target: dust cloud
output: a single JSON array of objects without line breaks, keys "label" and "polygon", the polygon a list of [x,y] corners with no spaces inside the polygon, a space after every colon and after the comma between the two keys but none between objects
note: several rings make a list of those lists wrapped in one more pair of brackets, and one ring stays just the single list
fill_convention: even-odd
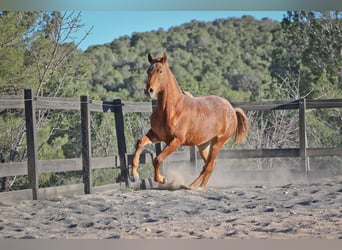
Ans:
[{"label": "dust cloud", "polygon": [[[338,175],[342,175],[342,168],[341,159],[329,160],[324,161],[324,162],[312,160],[310,162],[310,171],[306,172],[300,166],[300,159],[295,160],[283,158],[285,159],[272,159],[272,164],[266,161],[264,163],[262,167],[260,167],[260,161],[256,160],[217,160],[216,166],[208,183],[208,188],[224,188],[236,186],[247,186],[276,187],[294,183],[309,182],[314,182],[322,178],[331,177]],[[203,165],[203,161],[198,161],[197,166],[190,166],[190,164],[182,162],[176,163],[163,163],[162,172],[172,184],[179,185],[189,185],[198,177]]]},{"label": "dust cloud", "polygon": [[192,166],[191,165],[184,162],[180,162],[176,164],[172,163],[164,163],[162,170],[163,175],[165,175],[169,183],[171,183],[176,186],[184,185],[188,186],[187,185],[191,184],[194,179],[198,176],[200,171],[196,171],[196,169]]}]

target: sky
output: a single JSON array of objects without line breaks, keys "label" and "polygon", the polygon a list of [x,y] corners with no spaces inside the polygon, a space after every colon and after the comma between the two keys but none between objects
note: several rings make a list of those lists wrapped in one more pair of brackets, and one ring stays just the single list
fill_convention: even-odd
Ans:
[{"label": "sky", "polygon": [[79,39],[85,35],[87,31],[92,28],[91,33],[78,47],[84,51],[90,46],[95,45],[100,45],[112,42],[113,40],[123,36],[130,36],[135,32],[144,32],[157,30],[161,28],[166,31],[171,27],[180,25],[194,20],[201,21],[213,21],[220,18],[241,17],[244,15],[250,15],[259,20],[266,17],[280,22],[286,13],[285,11],[82,11],[81,23],[85,26],[75,34]]}]

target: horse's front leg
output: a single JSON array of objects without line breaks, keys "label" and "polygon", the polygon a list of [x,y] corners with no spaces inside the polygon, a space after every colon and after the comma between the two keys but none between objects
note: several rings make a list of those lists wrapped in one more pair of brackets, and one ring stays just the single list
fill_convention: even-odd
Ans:
[{"label": "horse's front leg", "polygon": [[137,170],[138,168],[140,155],[144,147],[145,146],[153,143],[159,141],[157,137],[155,135],[152,130],[149,130],[147,134],[137,141],[136,145],[136,149],[135,154],[133,160],[132,168],[131,172],[131,176],[137,179],[139,178],[138,172]]},{"label": "horse's front leg", "polygon": [[164,184],[166,183],[166,178],[160,174],[160,166],[164,159],[178,148],[181,144],[179,140],[177,139],[173,139],[169,144],[165,146],[165,147],[159,155],[154,159],[153,163],[155,175],[154,180],[157,182]]}]

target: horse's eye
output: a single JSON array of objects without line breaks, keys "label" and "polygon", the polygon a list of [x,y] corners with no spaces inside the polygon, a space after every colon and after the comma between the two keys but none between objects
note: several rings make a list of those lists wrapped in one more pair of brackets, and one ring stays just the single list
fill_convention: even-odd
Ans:
[{"label": "horse's eye", "polygon": [[160,75],[161,74],[164,72],[161,70],[158,71]]}]

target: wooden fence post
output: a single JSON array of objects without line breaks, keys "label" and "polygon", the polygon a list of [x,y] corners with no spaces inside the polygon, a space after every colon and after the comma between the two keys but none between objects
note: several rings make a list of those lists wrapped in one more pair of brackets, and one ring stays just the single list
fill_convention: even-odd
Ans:
[{"label": "wooden fence post", "polygon": [[90,121],[89,100],[88,96],[81,96],[80,98],[81,116],[81,128],[82,150],[82,164],[84,188],[84,193],[87,194],[91,194],[92,192],[92,177],[91,154],[91,142]]},{"label": "wooden fence post", "polygon": [[28,174],[29,184],[32,190],[32,194],[33,200],[38,200],[39,183],[39,179],[37,163],[36,146],[36,131],[35,127],[36,123],[35,114],[35,106],[33,100],[32,89],[24,89],[25,117],[26,130],[27,150],[27,162]]},{"label": "wooden fence post", "polygon": [[306,175],[310,171],[309,160],[308,161],[307,150],[307,143],[306,124],[306,118],[305,114],[306,108],[306,99],[304,98],[299,100],[299,106],[299,148],[301,160],[301,166],[305,171]]},{"label": "wooden fence post", "polygon": [[[161,143],[159,142],[155,144],[156,155],[157,155],[162,151],[161,147]],[[152,102],[152,112],[156,109],[157,105],[157,100],[153,99]]]},{"label": "wooden fence post", "polygon": [[[162,144],[163,143],[159,142],[155,144],[156,156],[157,156],[161,153],[162,149]],[[156,109],[157,105],[157,101],[158,100],[154,99],[152,101],[152,112]],[[162,169],[164,164],[164,163],[162,163],[161,166]]]},{"label": "wooden fence post", "polygon": [[124,120],[122,107],[123,105],[121,99],[114,99],[113,102],[114,108],[115,124],[116,128],[117,142],[118,150],[120,161],[120,168],[121,172],[120,175],[120,179],[125,182],[127,188],[129,184],[128,180],[129,176],[129,170],[127,164],[127,156],[126,158],[127,151],[125,135],[124,130]]}]

